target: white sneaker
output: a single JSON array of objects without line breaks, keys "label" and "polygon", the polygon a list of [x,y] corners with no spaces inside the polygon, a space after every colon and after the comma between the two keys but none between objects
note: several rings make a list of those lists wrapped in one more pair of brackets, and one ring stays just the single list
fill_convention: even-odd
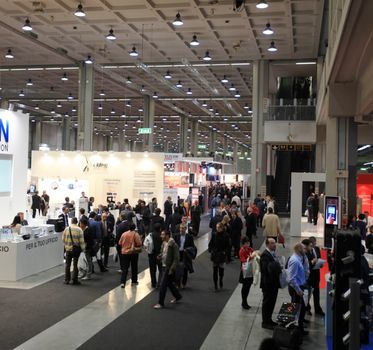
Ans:
[{"label": "white sneaker", "polygon": [[91,280],[91,276],[88,276],[88,275],[84,277],[83,276],[82,280]]}]

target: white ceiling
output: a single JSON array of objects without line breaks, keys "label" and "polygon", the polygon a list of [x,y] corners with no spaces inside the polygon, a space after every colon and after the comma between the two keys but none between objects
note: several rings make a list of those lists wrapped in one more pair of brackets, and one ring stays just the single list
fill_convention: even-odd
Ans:
[{"label": "white ceiling", "polygon": [[[80,19],[73,14],[79,2],[71,0],[18,1],[0,0],[0,26],[2,33],[0,40],[0,80],[2,98],[17,100],[21,88],[26,94],[22,103],[34,106],[38,104],[45,111],[56,109],[56,99],[65,100],[70,92],[76,99],[78,95],[78,69],[44,70],[12,70],[8,68],[44,67],[75,67],[90,54],[95,60],[95,100],[100,99],[99,90],[104,89],[108,99],[131,99],[131,108],[125,107],[123,101],[100,101],[105,109],[98,111],[99,101],[95,102],[95,117],[99,120],[98,131],[108,131],[122,128],[124,120],[119,117],[125,110],[129,125],[142,114],[138,110],[142,105],[141,85],[146,87],[146,94],[152,94],[155,90],[160,98],[156,103],[156,122],[162,123],[162,116],[173,116],[183,112],[190,117],[203,121],[201,128],[206,130],[211,126],[245,144],[249,144],[250,118],[244,106],[247,102],[251,107],[252,66],[247,64],[258,59],[283,60],[313,59],[317,58],[324,0],[278,0],[268,1],[269,7],[264,10],[256,9],[256,0],[247,0],[240,12],[233,10],[233,0],[83,0],[82,4],[87,16]],[[202,59],[208,49],[213,63],[222,65],[206,67],[201,66],[187,67],[188,63],[197,64],[205,63]],[[76,101],[62,101],[61,112],[73,115],[71,108],[77,105]],[[34,36],[24,33],[21,28],[27,16],[31,21]],[[177,118],[170,118],[170,137],[176,137]],[[232,82],[240,92],[241,98],[237,100],[227,88]],[[177,28],[171,24],[178,11],[185,25]],[[261,33],[268,21],[275,32],[271,37]],[[128,54],[134,44],[141,55],[137,59],[131,58]],[[188,44],[195,33],[201,43],[197,48]],[[118,39],[112,42],[105,38],[112,27]],[[173,98],[187,98],[186,89],[192,88],[193,96],[187,100],[170,101]],[[278,49],[277,53],[269,53],[267,49],[273,39]],[[214,110],[213,114],[200,106],[205,99]],[[3,57],[10,47],[16,57],[10,60]],[[172,75],[170,82],[162,77],[168,69]],[[228,75],[229,85],[219,82],[223,75]],[[62,82],[60,78],[65,71],[69,77],[69,82]],[[182,80],[183,89],[174,89],[177,80]],[[146,70],[135,67],[141,62],[150,67]],[[26,79],[33,79],[34,86],[26,87]],[[126,76],[131,76],[132,84],[126,84]],[[238,130],[231,127],[229,121],[238,125]],[[182,62],[184,67],[169,67]],[[110,114],[112,107],[116,112],[117,117]],[[110,115],[109,121],[104,120],[106,115]],[[236,62],[243,65],[229,65]],[[217,109],[220,116],[214,115]]]}]

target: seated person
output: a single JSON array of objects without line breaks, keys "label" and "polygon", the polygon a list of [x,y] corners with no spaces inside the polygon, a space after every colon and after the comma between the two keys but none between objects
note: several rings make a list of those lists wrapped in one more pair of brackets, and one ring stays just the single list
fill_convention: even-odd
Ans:
[{"label": "seated person", "polygon": [[18,215],[16,215],[13,220],[13,221],[10,226],[11,230],[12,228],[12,233],[15,233],[19,235],[21,230],[22,225],[21,221],[21,217]]}]

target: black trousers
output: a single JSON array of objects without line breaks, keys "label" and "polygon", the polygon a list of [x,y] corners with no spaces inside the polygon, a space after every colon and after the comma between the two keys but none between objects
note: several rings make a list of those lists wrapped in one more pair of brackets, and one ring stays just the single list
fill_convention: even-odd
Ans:
[{"label": "black trousers", "polygon": [[[322,309],[320,303],[320,293],[319,282],[314,286],[313,287],[313,291],[312,296],[313,294],[313,300],[315,312],[321,311]],[[308,304],[306,308],[307,310],[311,310],[310,304]]]},{"label": "black trousers", "polygon": [[289,293],[291,297],[291,301],[292,303],[296,303],[301,305],[301,308],[299,317],[298,324],[301,329],[303,329],[304,325],[304,321],[306,310],[306,306],[304,302],[303,296],[299,296],[296,291],[295,289],[290,286],[288,288]]},{"label": "black trousers", "polygon": [[193,233],[196,237],[199,233],[200,227],[200,220],[194,220],[195,221],[192,221]]},{"label": "black trousers", "polygon": [[108,265],[108,261],[110,249],[110,244],[109,239],[108,237],[104,237],[102,241],[101,250],[101,258],[103,259],[103,263],[105,267]]},{"label": "black trousers", "polygon": [[172,214],[166,214],[165,217],[165,230],[168,230],[170,225],[171,217]]},{"label": "black trousers", "polygon": [[40,215],[40,209],[38,209],[34,209],[33,207],[32,212],[32,218],[35,218],[36,214],[36,211],[38,210],[39,212],[39,217]]},{"label": "black trousers", "polygon": [[276,302],[278,293],[278,289],[276,288],[272,288],[274,289],[262,289],[263,294],[262,313],[262,323],[267,324],[272,322],[272,316],[273,312]]},{"label": "black trousers", "polygon": [[240,244],[240,236],[237,235],[232,238],[232,244],[234,251],[234,257],[238,257],[239,256]]},{"label": "black trousers", "polygon": [[222,285],[223,284],[224,270],[223,264],[214,264],[213,267],[213,278],[215,289],[217,289],[218,285],[218,277],[219,275],[220,285]]},{"label": "black trousers", "polygon": [[164,302],[167,291],[169,288],[171,292],[174,297],[174,298],[179,299],[182,297],[176,286],[174,282],[174,278],[175,278],[174,274],[169,274],[169,270],[165,268],[162,268],[162,276],[160,288],[159,299],[159,304],[163,306],[164,306]]},{"label": "black trousers", "polygon": [[249,294],[250,289],[253,282],[253,278],[252,277],[250,278],[244,278],[242,284],[241,292],[242,302],[243,305],[247,305],[247,298]]},{"label": "black trousers", "polygon": [[138,255],[137,253],[135,254],[121,254],[120,257],[121,271],[122,269],[121,278],[121,283],[124,284],[126,283],[128,272],[129,267],[131,264],[131,277],[132,283],[137,283],[138,281]]},{"label": "black trousers", "polygon": [[159,275],[158,276],[158,284],[160,285],[161,278],[162,276],[162,264],[160,260],[158,260],[156,254],[148,254],[149,266],[151,279],[151,283],[152,287],[156,287],[157,285],[157,279],[156,275],[157,269],[158,268]]},{"label": "black trousers", "polygon": [[79,256],[77,257],[73,257],[72,251],[66,251],[66,257],[65,276],[65,281],[68,282],[71,280],[71,273],[70,268],[71,270],[71,265],[73,262],[73,273],[72,278],[73,282],[78,282],[78,262]]}]

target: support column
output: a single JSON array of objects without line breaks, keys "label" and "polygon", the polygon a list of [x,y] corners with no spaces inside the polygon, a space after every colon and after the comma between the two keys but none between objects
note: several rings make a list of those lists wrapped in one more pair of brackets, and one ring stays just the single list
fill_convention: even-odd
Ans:
[{"label": "support column", "polygon": [[106,150],[108,151],[112,151],[113,149],[113,137],[111,135],[107,135],[106,138]]},{"label": "support column", "polygon": [[198,124],[197,120],[192,120],[191,123],[191,136],[190,140],[191,144],[190,150],[191,154],[195,157],[197,157],[198,149]]},{"label": "support column", "polygon": [[151,134],[147,134],[143,135],[143,151],[146,151],[153,152],[154,145],[153,144],[154,119],[154,111],[155,107],[154,105],[154,101],[150,96],[146,95],[144,97],[144,127],[147,128],[151,128]]},{"label": "support column", "polygon": [[120,133],[118,137],[118,150],[119,152],[123,152],[125,149],[125,132],[124,131],[120,132]]},{"label": "support column", "polygon": [[70,118],[68,118],[64,117],[62,121],[62,150],[69,151],[70,149],[70,141],[71,131],[70,122]]},{"label": "support column", "polygon": [[258,193],[266,196],[266,146],[264,142],[264,120],[263,99],[268,96],[269,67],[268,62],[269,61],[262,60],[258,61],[255,61],[253,65],[253,108],[252,131],[251,173],[251,199],[254,199]]},{"label": "support column", "polygon": [[237,174],[238,172],[238,143],[234,143],[233,148],[233,170],[234,174]]},{"label": "support column", "polygon": [[223,146],[224,158],[226,158],[226,155],[228,151],[228,138],[225,136],[224,135],[223,142]]},{"label": "support column", "polygon": [[36,120],[34,124],[35,124],[35,132],[33,140],[33,145],[32,145],[34,150],[39,150],[39,146],[41,142],[42,138],[42,124],[41,120]]},{"label": "support column", "polygon": [[327,121],[326,134],[326,195],[341,196],[343,204],[342,207],[342,214],[356,215],[356,182],[357,144],[357,125],[351,117],[329,117]]},{"label": "support column", "polygon": [[212,130],[210,130],[210,147],[209,147],[211,154],[212,152],[215,156],[216,148],[216,133]]},{"label": "support column", "polygon": [[185,116],[180,116],[180,138],[179,153],[181,153],[185,156],[187,154],[188,148],[188,141],[187,137],[188,133],[188,118]]},{"label": "support column", "polygon": [[87,151],[92,151],[93,117],[93,109],[94,87],[94,72],[93,65],[87,65],[82,61],[79,65],[79,91],[78,126],[77,145],[77,149]]}]

